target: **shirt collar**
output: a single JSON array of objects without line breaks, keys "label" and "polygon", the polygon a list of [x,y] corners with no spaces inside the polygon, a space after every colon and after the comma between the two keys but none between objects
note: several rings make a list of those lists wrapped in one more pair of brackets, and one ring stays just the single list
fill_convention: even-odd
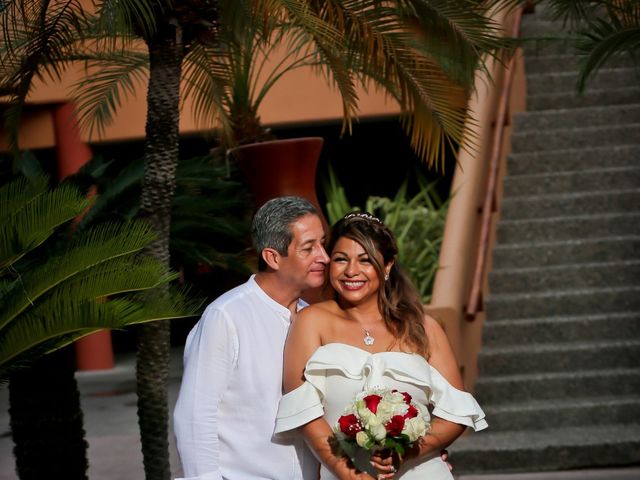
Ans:
[{"label": "shirt collar", "polygon": [[287,322],[291,322],[291,314],[290,310],[286,307],[277,302],[266,293],[259,285],[255,280],[255,274],[252,274],[248,282],[257,294],[260,299],[265,303],[273,310],[277,313],[281,315]]}]

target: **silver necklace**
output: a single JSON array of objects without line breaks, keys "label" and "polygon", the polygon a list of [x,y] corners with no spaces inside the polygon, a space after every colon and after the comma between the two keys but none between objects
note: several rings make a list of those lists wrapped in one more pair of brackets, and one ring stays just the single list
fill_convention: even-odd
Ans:
[{"label": "silver necklace", "polygon": [[365,331],[365,337],[364,335],[363,341],[365,345],[370,346],[374,344],[375,342],[375,338],[370,334],[369,330],[368,330],[363,327],[364,333]]}]

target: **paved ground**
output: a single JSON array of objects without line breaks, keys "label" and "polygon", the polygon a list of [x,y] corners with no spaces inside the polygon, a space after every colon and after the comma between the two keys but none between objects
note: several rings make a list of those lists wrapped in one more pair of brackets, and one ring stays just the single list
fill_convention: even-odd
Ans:
[{"label": "paved ground", "polygon": [[[89,444],[89,479],[94,480],[143,480],[142,458],[137,424],[134,380],[133,357],[129,355],[119,355],[115,369],[104,372],[79,372],[77,376],[85,418],[85,427]],[[513,474],[507,475],[459,475],[458,480],[640,480],[640,467],[620,469]],[[0,387],[0,480],[16,480],[12,452],[12,442],[9,431],[8,396],[6,387]],[[169,393],[171,406],[175,402],[179,385],[181,366],[181,351],[173,351]],[[171,456],[172,474],[180,475],[179,463],[173,438],[171,444]]]}]

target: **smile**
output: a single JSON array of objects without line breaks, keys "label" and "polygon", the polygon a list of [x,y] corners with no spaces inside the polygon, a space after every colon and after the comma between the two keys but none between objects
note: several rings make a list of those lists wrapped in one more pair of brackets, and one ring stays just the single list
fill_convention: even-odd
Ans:
[{"label": "smile", "polygon": [[347,289],[358,289],[362,287],[363,286],[365,282],[363,281],[343,281],[342,283],[344,284]]}]

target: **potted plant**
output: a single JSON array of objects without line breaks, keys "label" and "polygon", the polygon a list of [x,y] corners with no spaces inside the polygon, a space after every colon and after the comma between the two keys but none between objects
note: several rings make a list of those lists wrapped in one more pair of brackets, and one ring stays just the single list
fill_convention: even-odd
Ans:
[{"label": "potted plant", "polygon": [[[444,163],[445,143],[464,143],[467,94],[483,55],[496,52],[502,44],[497,30],[488,16],[487,5],[479,5],[472,13],[459,4],[451,4],[445,12],[422,2],[391,2],[387,7],[367,7],[364,3],[349,10],[343,5],[342,30],[334,29],[323,33],[317,26],[331,16],[329,12],[311,6],[296,19],[293,13],[266,19],[257,17],[240,25],[230,22],[220,30],[217,44],[204,49],[198,61],[198,68],[204,66],[200,82],[188,84],[185,93],[195,99],[196,113],[210,124],[220,124],[222,150],[230,152],[244,171],[258,205],[279,194],[295,194],[305,196],[319,207],[315,191],[315,172],[322,145],[322,138],[276,140],[260,120],[259,111],[262,101],[279,79],[294,69],[311,67],[326,75],[340,93],[343,104],[343,132],[348,132],[357,110],[356,84],[373,86],[383,90],[398,102],[405,127],[417,154],[430,164]],[[276,49],[281,49],[284,44],[287,52],[281,62],[269,63]]]}]

